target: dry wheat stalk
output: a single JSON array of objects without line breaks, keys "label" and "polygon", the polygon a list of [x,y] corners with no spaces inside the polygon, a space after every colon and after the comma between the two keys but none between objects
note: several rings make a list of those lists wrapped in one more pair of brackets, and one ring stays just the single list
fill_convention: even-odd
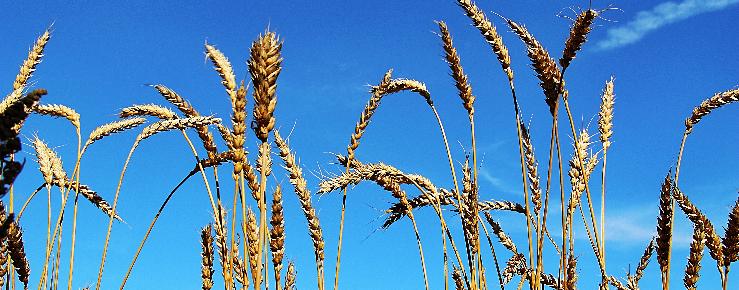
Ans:
[{"label": "dry wheat stalk", "polygon": [[597,11],[590,9],[581,12],[576,18],[571,28],[569,36],[565,43],[565,47],[562,56],[559,61],[560,65],[562,66],[563,70],[567,68],[571,62],[576,56],[577,51],[581,49],[582,45],[586,42],[588,33],[592,30],[591,26],[594,20],[598,15]]},{"label": "dry wheat stalk", "polygon": [[33,48],[29,52],[27,57],[24,61],[20,68],[19,74],[17,75],[13,85],[14,90],[25,87],[27,82],[30,78],[35,70],[37,65],[40,63],[43,56],[44,48],[50,39],[51,35],[49,28],[35,41]]},{"label": "dry wheat stalk", "polygon": [[675,187],[673,193],[673,197],[675,201],[686,215],[696,227],[701,227],[701,231],[705,232],[706,246],[709,250],[710,256],[716,261],[718,265],[723,265],[723,250],[720,237],[716,233],[715,229],[710,221],[688,198],[685,194],[683,194],[679,188]]},{"label": "dry wheat stalk", "polygon": [[490,225],[493,232],[498,238],[501,244],[515,255],[518,253],[515,243],[512,240],[502,229],[499,223],[493,220],[492,216],[486,211],[484,214],[487,221]]},{"label": "dry wheat stalk", "polygon": [[445,22],[439,20],[438,24],[441,34],[441,38],[443,42],[443,48],[445,52],[445,58],[450,67],[452,76],[455,81],[455,86],[466,110],[470,116],[474,111],[473,105],[476,97],[472,93],[472,89],[468,82],[468,78],[461,65],[461,61],[456,49],[453,44],[453,40]]},{"label": "dry wheat stalk", "polygon": [[[301,169],[297,162],[295,155],[291,152],[289,147],[285,140],[280,135],[278,131],[275,131],[275,143],[280,150],[279,154],[284,163],[284,167],[289,173],[289,181],[292,184],[300,202],[303,212],[308,222],[309,233],[313,242],[318,273],[321,278],[323,273],[324,249],[324,243],[322,230],[320,226],[319,220],[311,201],[311,196],[310,192],[307,188],[306,182]],[[322,288],[321,284],[318,288]]]},{"label": "dry wheat stalk", "polygon": [[213,243],[212,228],[210,224],[202,229],[201,236],[201,243],[202,249],[201,258],[201,266],[202,288],[204,290],[210,290],[213,286],[213,270],[214,254]]},{"label": "dry wheat stalk", "polygon": [[562,74],[554,60],[550,56],[548,52],[534,36],[523,26],[511,20],[507,20],[508,24],[514,32],[520,37],[527,47],[527,53],[532,63],[532,65],[540,81],[540,85],[543,89],[550,111],[553,115],[560,91],[562,78]]},{"label": "dry wheat stalk", "polygon": [[285,281],[285,285],[284,289],[287,290],[294,290],[295,288],[296,276],[297,275],[294,264],[291,260],[288,264],[286,277]]},{"label": "dry wheat stalk", "polygon": [[603,145],[604,150],[607,150],[610,146],[611,143],[610,138],[613,133],[612,129],[613,121],[613,109],[615,101],[614,88],[614,81],[613,77],[608,81],[606,82],[601,99],[600,111],[599,112],[598,126],[600,135],[600,139]]},{"label": "dry wheat stalk", "polygon": [[503,43],[502,38],[497,32],[495,27],[489,20],[481,9],[471,0],[457,0],[457,4],[464,10],[466,15],[471,19],[474,26],[479,30],[486,41],[491,47],[493,51],[496,55],[501,65],[509,80],[513,80],[513,72],[510,66],[511,65],[510,56],[506,47]]},{"label": "dry wheat stalk", "polygon": [[178,118],[174,112],[168,108],[159,105],[153,104],[144,104],[140,105],[133,105],[122,109],[119,113],[119,118],[137,117],[141,117],[150,116],[165,120]]},{"label": "dry wheat stalk", "polygon": [[685,133],[686,135],[691,133],[694,126],[700,122],[702,118],[709,114],[714,110],[730,103],[739,101],[739,89],[730,90],[716,94],[710,98],[703,101],[698,107],[694,108],[691,116],[685,120],[685,127],[686,125]]},{"label": "dry wheat stalk", "polygon": [[[187,117],[196,117],[200,116],[199,112],[188,102],[176,92],[169,88],[160,84],[152,85],[165,99],[176,107]],[[206,126],[196,127],[196,131],[203,144],[204,147],[208,153],[208,157],[211,158],[217,153],[217,148],[212,135]]]},{"label": "dry wheat stalk", "polygon": [[34,112],[38,113],[38,114],[64,118],[70,121],[75,128],[80,128],[80,115],[76,111],[69,107],[63,105],[53,104],[47,105],[38,105],[33,108]]},{"label": "dry wheat stalk", "polygon": [[161,132],[177,129],[195,128],[209,125],[219,123],[221,119],[207,116],[198,116],[196,117],[191,117],[179,119],[167,120],[159,121],[145,127],[137,137],[137,141],[139,142]]},{"label": "dry wheat stalk", "polygon": [[540,180],[538,169],[538,162],[537,162],[528,128],[522,124],[520,124],[522,138],[525,156],[527,175],[531,192],[531,198],[534,205],[535,212],[538,214],[541,208],[542,202],[541,197],[542,199]]},{"label": "dry wheat stalk", "polygon": [[282,204],[282,195],[281,188],[279,185],[273,193],[272,214],[270,224],[272,228],[270,232],[270,249],[272,253],[272,260],[274,268],[275,278],[275,284],[278,290],[280,289],[281,271],[282,271],[284,254],[285,230],[284,212]]},{"label": "dry wheat stalk", "polygon": [[724,266],[727,267],[727,271],[728,273],[728,268],[731,263],[736,262],[739,258],[739,198],[738,198],[729,215],[729,216],[724,236],[722,241],[723,245],[724,262]]},{"label": "dry wheat stalk", "polygon": [[7,240],[8,246],[8,252],[12,260],[14,268],[15,268],[18,275],[18,278],[24,285],[27,289],[30,273],[30,269],[29,262],[26,256],[22,234],[22,229],[16,220],[9,223]]},{"label": "dry wheat stalk", "polygon": [[671,246],[672,234],[672,222],[674,218],[674,206],[671,195],[674,190],[674,185],[669,172],[661,186],[659,209],[659,215],[657,219],[657,230],[656,245],[657,261],[661,268],[663,283],[666,283],[667,276],[669,272]]},{"label": "dry wheat stalk", "polygon": [[247,238],[248,259],[252,277],[255,285],[260,285],[260,281],[257,280],[260,272],[261,266],[259,259],[259,252],[258,229],[256,217],[253,211],[249,207],[247,214],[246,227],[246,232],[245,234]]},{"label": "dry wheat stalk", "polygon": [[705,233],[700,226],[695,226],[692,241],[690,245],[690,250],[683,281],[686,289],[691,290],[697,290],[696,284],[700,276],[699,272],[701,268],[700,262],[702,261],[705,239],[706,238]]},{"label": "dry wheat stalk", "polygon": [[252,128],[257,136],[262,142],[266,142],[269,134],[273,128],[275,123],[275,119],[273,115],[276,103],[276,82],[281,70],[281,66],[282,58],[280,52],[282,47],[282,43],[275,33],[267,31],[264,35],[260,35],[252,44],[250,52],[250,58],[247,63],[248,67],[254,87],[253,95],[255,103],[254,107]]},{"label": "dry wheat stalk", "polygon": [[133,118],[116,121],[100,126],[93,130],[90,134],[86,143],[84,147],[88,147],[95,142],[109,135],[125,131],[136,127],[145,123],[146,119],[138,117],[137,118]]}]

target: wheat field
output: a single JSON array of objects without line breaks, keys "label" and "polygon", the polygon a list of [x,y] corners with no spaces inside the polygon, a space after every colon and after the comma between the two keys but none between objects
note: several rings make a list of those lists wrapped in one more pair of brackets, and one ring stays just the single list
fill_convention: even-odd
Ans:
[{"label": "wheat field", "polygon": [[[721,142],[720,137],[699,133],[705,126],[719,127],[723,135],[736,135],[737,86],[715,87],[715,93],[691,98],[692,107],[645,107],[642,114],[675,114],[674,137],[658,131],[644,138],[619,129],[648,117],[620,114],[619,106],[642,96],[623,96],[620,86],[629,87],[617,74],[600,80],[577,67],[582,58],[599,57],[589,47],[619,8],[591,5],[565,10],[568,28],[555,36],[539,33],[525,24],[538,16],[535,11],[509,18],[504,10],[489,11],[470,0],[448,0],[443,20],[425,19],[437,65],[419,75],[436,74],[444,83],[428,83],[391,63],[356,94],[362,101],[321,106],[326,118],[282,119],[280,107],[312,109],[313,104],[299,104],[301,90],[284,81],[298,55],[272,23],[245,43],[231,44],[242,51],[230,57],[228,39],[209,39],[200,47],[210,74],[168,85],[169,76],[141,86],[149,96],[116,109],[108,109],[104,100],[94,106],[101,124],[92,124],[65,99],[33,74],[44,69],[58,36],[59,23],[46,29],[33,41],[27,55],[20,51],[13,55],[21,69],[5,63],[2,69],[16,75],[0,105],[2,165],[0,199],[0,286],[10,289],[159,289],[179,280],[191,282],[185,289],[374,289],[378,287],[396,289],[629,289],[736,289],[739,277],[730,267],[739,259],[739,197],[735,168],[728,168],[731,204],[713,204],[691,185],[701,171],[712,172],[711,162],[697,162],[704,153],[736,161],[736,146],[728,144],[730,152],[695,152],[699,143]],[[625,251],[615,221],[632,215],[609,209],[617,201],[649,200],[647,238]],[[629,137],[675,149],[650,156],[618,149]],[[337,120],[331,113],[352,115],[337,141],[323,129],[305,131]],[[660,175],[647,192],[631,192],[625,175]],[[190,83],[211,84],[206,100],[189,94]],[[507,146],[491,147],[490,131],[508,133]],[[422,161],[394,163],[406,150],[425,157]],[[301,162],[301,156],[321,153],[323,164]],[[485,60],[467,57],[472,45],[486,54]],[[599,65],[607,70],[610,63],[629,60],[601,59]],[[505,182],[490,173],[505,170]],[[435,93],[442,86],[449,86],[448,93]],[[197,260],[186,272],[178,268]],[[651,103],[672,102],[652,97]],[[676,80],[674,87],[691,85]],[[656,166],[659,172],[640,172]],[[508,165],[495,155],[506,155]]]}]

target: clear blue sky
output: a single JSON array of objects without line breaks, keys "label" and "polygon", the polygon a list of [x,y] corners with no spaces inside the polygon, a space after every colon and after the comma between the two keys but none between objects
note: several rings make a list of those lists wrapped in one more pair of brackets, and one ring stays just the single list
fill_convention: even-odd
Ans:
[{"label": "clear blue sky", "polygon": [[[52,22],[55,29],[45,57],[32,81],[50,92],[43,102],[69,105],[81,113],[84,136],[95,127],[115,119],[118,109],[132,104],[165,103],[146,83],[162,83],[185,95],[201,112],[229,118],[229,101],[204,54],[203,43],[214,44],[232,60],[238,79],[245,79],[249,43],[268,26],[284,39],[284,68],[278,84],[277,126],[286,133],[294,127],[290,143],[301,159],[312,191],[318,187],[318,175],[339,172],[328,152],[343,152],[369,94],[367,85],[376,83],[388,68],[394,68],[396,77],[414,78],[427,83],[446,126],[456,159],[464,156],[463,148],[470,149],[466,117],[448,72],[434,20],[447,20],[477,98],[478,149],[484,161],[481,166],[481,198],[521,201],[515,124],[505,77],[489,48],[452,0],[425,1],[134,1],[101,3],[96,1],[2,2],[1,9],[0,79],[5,80],[7,93],[30,44]],[[588,43],[568,71],[567,83],[578,124],[597,131],[596,116],[602,85],[612,74],[616,79],[615,134],[609,160],[607,247],[609,272],[621,278],[636,263],[655,228],[659,184],[675,161],[685,117],[703,99],[739,84],[736,29],[737,1],[674,0],[672,6],[658,1],[592,1],[596,9],[612,4],[622,10],[607,11],[597,21]],[[423,284],[411,224],[405,219],[387,231],[377,230],[382,222],[382,211],[393,199],[375,186],[362,185],[350,191],[341,275],[342,289],[420,289]],[[119,209],[127,224],[115,224],[103,288],[116,288],[158,205],[172,186],[191,168],[192,156],[179,134],[167,133],[145,141],[134,157],[122,190]],[[194,179],[178,193],[158,223],[129,281],[128,289],[196,289],[200,287],[199,229],[212,220],[202,182]],[[443,148],[433,117],[418,95],[402,94],[385,98],[357,152],[359,160],[388,162],[407,172],[424,174],[444,188],[450,185]],[[736,168],[739,163],[736,108],[729,107],[712,114],[700,124],[688,140],[680,182],[684,191],[709,216],[721,234],[739,187]],[[550,118],[522,44],[491,11],[524,23],[554,56],[559,56],[570,25],[571,7],[588,7],[588,1],[494,1],[478,2],[497,26],[511,52],[524,119],[530,120],[539,159],[545,159]],[[112,200],[118,174],[134,136],[126,134],[106,139],[91,148],[82,165],[82,181]],[[86,202],[81,200],[74,288],[94,285],[107,220]],[[295,195],[286,194],[287,234],[286,258],[297,262],[300,289],[314,288],[315,274],[311,246]],[[24,131],[27,139],[36,133],[59,151],[71,172],[76,148],[72,127],[62,121],[33,116]],[[38,281],[45,237],[45,205],[41,198],[31,205],[29,215],[22,221],[32,268],[32,285]],[[340,205],[338,194],[315,198],[326,239],[327,282],[332,280]],[[418,212],[433,290],[442,286],[438,222],[430,209]],[[673,283],[680,286],[691,228],[683,214],[677,214]],[[28,165],[18,181],[15,193],[22,198],[42,182],[29,147],[22,154]],[[594,257],[582,237],[579,263],[582,286],[591,289],[597,279]],[[525,222],[518,216],[496,213],[518,244],[525,244]],[[713,289],[720,287],[713,262],[706,256],[700,288]],[[657,263],[653,261],[641,286],[649,289],[660,283]],[[729,280],[739,286],[737,269]],[[277,181],[287,186],[287,177],[278,174]],[[254,148],[256,138],[249,136],[247,146]],[[555,271],[556,261],[547,270]]]}]

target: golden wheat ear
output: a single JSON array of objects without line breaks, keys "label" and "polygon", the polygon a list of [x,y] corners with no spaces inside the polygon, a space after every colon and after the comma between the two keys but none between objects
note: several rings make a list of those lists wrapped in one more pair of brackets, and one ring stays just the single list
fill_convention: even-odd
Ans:
[{"label": "golden wheat ear", "polygon": [[253,121],[252,128],[257,136],[262,142],[266,142],[270,132],[274,127],[275,123],[274,112],[277,100],[276,97],[276,85],[277,79],[282,69],[281,67],[282,59],[281,54],[282,42],[275,33],[267,31],[264,35],[260,35],[252,44],[250,52],[251,56],[247,63],[254,88],[253,93],[255,104],[254,102]]},{"label": "golden wheat ear", "polygon": [[270,224],[272,228],[270,232],[270,249],[272,253],[272,259],[275,277],[275,284],[278,290],[281,288],[281,274],[283,266],[285,234],[285,230],[284,211],[282,203],[282,194],[281,187],[278,185],[273,194],[272,213]]},{"label": "golden wheat ear", "polygon": [[35,70],[37,65],[41,62],[43,55],[44,50],[46,45],[50,39],[51,35],[51,31],[49,27],[37,40],[32,48],[29,52],[27,57],[24,61],[20,68],[20,70],[13,84],[13,89],[15,90],[24,88]]},{"label": "golden wheat ear", "polygon": [[503,70],[506,74],[509,80],[513,80],[513,72],[511,68],[511,62],[509,53],[507,48],[504,44],[501,37],[498,33],[495,27],[485,15],[483,11],[471,0],[457,0],[457,4],[463,9],[465,13],[471,20],[473,24],[480,32],[492,49],[499,61]]},{"label": "golden wheat ear", "polygon": [[716,109],[729,104],[735,102],[739,101],[739,89],[730,90],[716,94],[710,98],[705,100],[697,107],[693,111],[690,117],[685,120],[685,133],[686,135],[692,132],[694,126],[698,124],[702,119]]},{"label": "golden wheat ear", "polygon": [[54,117],[67,119],[75,128],[80,129],[80,114],[73,109],[69,107],[63,105],[53,104],[48,104],[46,105],[39,105],[34,107],[33,111],[38,114]]},{"label": "golden wheat ear", "polygon": [[141,125],[145,123],[146,119],[138,117],[133,118],[116,121],[102,125],[93,130],[90,134],[84,146],[86,148],[98,141],[110,135],[126,131],[132,129]]},{"label": "golden wheat ear", "polygon": [[592,29],[591,27],[595,18],[597,17],[599,13],[591,8],[581,12],[576,18],[570,30],[569,36],[565,43],[565,47],[559,62],[564,71],[569,66],[572,60],[576,57],[576,53],[580,50],[582,46],[587,40],[587,36]]},{"label": "golden wheat ear", "polygon": [[213,271],[214,253],[213,244],[212,227],[210,224],[202,229],[201,234],[201,243],[202,249],[201,258],[201,266],[202,288],[204,290],[210,290],[213,286]]},{"label": "golden wheat ear", "polygon": [[683,278],[684,284],[687,290],[696,290],[697,286],[696,285],[700,276],[699,272],[701,268],[700,263],[702,259],[705,241],[705,233],[701,227],[696,225],[694,228],[694,232],[690,246],[689,256],[687,262],[684,279]]},{"label": "golden wheat ear", "polygon": [[726,268],[727,273],[728,269],[731,263],[736,262],[739,258],[739,198],[738,198],[729,215],[726,229],[725,234],[722,241],[723,245],[724,259],[724,265]]}]

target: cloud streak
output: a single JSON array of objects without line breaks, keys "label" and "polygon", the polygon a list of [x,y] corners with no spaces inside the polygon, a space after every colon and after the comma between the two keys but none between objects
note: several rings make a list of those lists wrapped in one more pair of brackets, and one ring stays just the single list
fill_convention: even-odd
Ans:
[{"label": "cloud streak", "polygon": [[671,1],[662,3],[649,10],[639,11],[633,19],[624,25],[607,30],[607,39],[598,42],[597,47],[601,50],[605,50],[617,48],[637,42],[649,33],[661,27],[701,14],[723,9],[735,4],[739,3],[739,0],[684,0],[680,3]]}]

